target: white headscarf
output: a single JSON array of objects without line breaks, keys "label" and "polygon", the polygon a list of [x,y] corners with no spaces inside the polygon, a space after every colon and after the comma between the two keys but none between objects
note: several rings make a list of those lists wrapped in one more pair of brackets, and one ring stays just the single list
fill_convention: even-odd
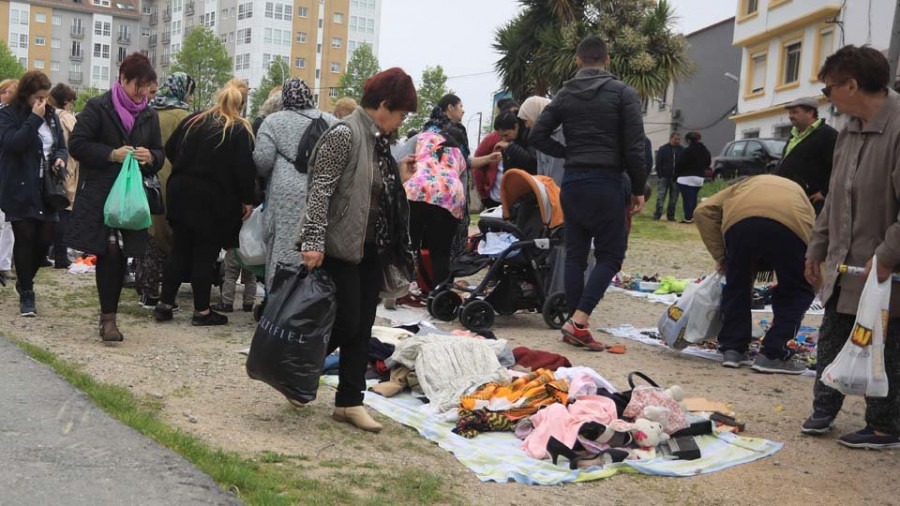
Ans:
[{"label": "white headscarf", "polygon": [[533,96],[526,99],[521,105],[519,109],[518,116],[521,119],[525,121],[530,121],[536,123],[542,111],[551,101],[551,100],[544,97]]}]

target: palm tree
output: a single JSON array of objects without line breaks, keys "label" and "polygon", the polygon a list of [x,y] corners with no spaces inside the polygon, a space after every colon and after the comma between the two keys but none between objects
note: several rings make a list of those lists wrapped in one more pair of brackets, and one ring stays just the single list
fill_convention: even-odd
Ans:
[{"label": "palm tree", "polygon": [[664,95],[669,82],[690,73],[691,66],[686,56],[686,42],[683,36],[672,33],[674,14],[668,0],[519,0],[524,8],[519,15],[496,32],[494,49],[501,55],[495,66],[505,87],[520,99],[533,95],[545,95],[559,89],[565,81],[573,77],[576,72],[574,58],[578,44],[587,34],[598,34],[607,41],[612,59],[609,70],[637,90],[644,100]]}]

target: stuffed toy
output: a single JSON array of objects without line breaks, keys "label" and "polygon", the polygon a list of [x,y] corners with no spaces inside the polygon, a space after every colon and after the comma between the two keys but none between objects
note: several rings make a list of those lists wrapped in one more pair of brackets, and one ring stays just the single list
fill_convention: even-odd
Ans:
[{"label": "stuffed toy", "polygon": [[657,455],[656,448],[669,440],[669,435],[664,432],[662,424],[639,418],[634,423],[630,432],[634,436],[634,441],[639,447],[630,451],[630,458],[633,460],[648,460],[656,458]]},{"label": "stuffed toy", "polygon": [[[633,389],[631,399],[623,412],[623,418],[630,419],[637,419],[643,417],[661,423],[667,434],[672,434],[689,426],[686,415],[686,411],[676,398],[684,399],[684,391],[679,387],[673,387],[667,390],[650,386],[638,386]],[[663,408],[668,411],[667,416],[662,410],[647,410],[648,407],[655,408]]]}]

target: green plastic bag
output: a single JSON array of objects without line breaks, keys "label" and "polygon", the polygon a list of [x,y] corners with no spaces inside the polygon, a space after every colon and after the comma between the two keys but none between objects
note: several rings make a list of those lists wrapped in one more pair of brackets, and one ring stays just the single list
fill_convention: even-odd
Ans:
[{"label": "green plastic bag", "polygon": [[119,174],[109,194],[104,206],[104,222],[107,227],[126,230],[146,230],[152,225],[150,210],[143,183],[143,177],[140,171],[137,160],[133,159],[133,152],[128,152]]}]

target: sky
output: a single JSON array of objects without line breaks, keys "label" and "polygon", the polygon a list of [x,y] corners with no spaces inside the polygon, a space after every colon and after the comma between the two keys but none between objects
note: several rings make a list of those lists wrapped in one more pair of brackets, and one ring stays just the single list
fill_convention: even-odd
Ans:
[{"label": "sky", "polygon": [[[520,8],[516,0],[382,0],[379,57],[381,68],[402,67],[418,84],[425,66],[441,65],[449,77],[447,86],[462,98],[466,113],[463,120],[467,127],[473,145],[477,140],[479,112],[483,113],[484,123],[490,121],[493,93],[500,88],[499,80],[493,71],[498,55],[491,49],[495,30],[513,18]],[[670,0],[677,12],[676,30],[686,34],[735,15],[735,0]]]}]

